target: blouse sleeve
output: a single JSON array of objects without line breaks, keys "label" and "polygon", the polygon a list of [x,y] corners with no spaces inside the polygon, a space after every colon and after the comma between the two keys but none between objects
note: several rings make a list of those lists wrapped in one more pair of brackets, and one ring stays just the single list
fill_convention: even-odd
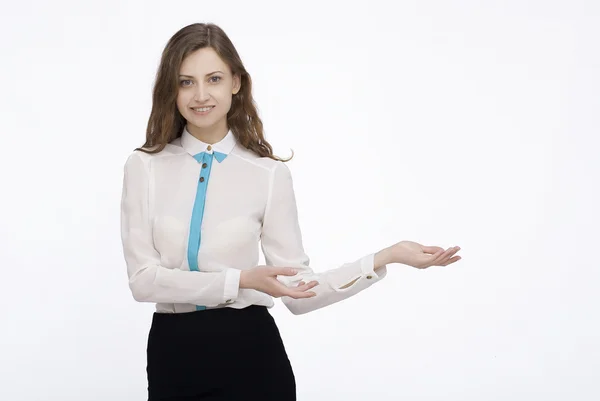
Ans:
[{"label": "blouse sleeve", "polygon": [[288,297],[282,297],[282,301],[293,314],[303,314],[343,300],[358,293],[384,278],[387,273],[386,265],[374,272],[374,254],[369,254],[359,259],[316,274],[309,265],[309,258],[304,251],[291,172],[283,162],[278,162],[271,172],[270,192],[263,221],[261,237],[261,246],[267,265],[297,268],[299,272],[294,276],[277,276],[280,281],[289,286],[297,286],[300,281],[308,282],[314,280],[320,282],[313,290],[317,295],[311,298],[295,299]]},{"label": "blouse sleeve", "polygon": [[188,303],[206,306],[214,306],[235,301],[239,291],[240,269],[225,268],[220,272],[185,271],[161,266],[161,258],[153,243],[152,230],[149,214],[149,177],[147,165],[138,152],[134,152],[125,162],[121,204],[121,236],[129,283],[134,299],[140,302],[171,303]]}]

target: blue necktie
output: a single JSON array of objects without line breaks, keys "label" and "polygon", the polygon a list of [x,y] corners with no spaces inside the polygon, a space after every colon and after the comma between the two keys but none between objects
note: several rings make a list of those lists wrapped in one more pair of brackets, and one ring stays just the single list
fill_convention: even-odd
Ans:
[{"label": "blue necktie", "polygon": [[[192,213],[189,238],[188,243],[188,264],[191,271],[199,271],[198,262],[198,255],[201,239],[201,229],[206,197],[208,182],[210,175],[213,159],[213,154],[219,163],[223,161],[227,155],[216,151],[211,154],[204,151],[193,156],[201,165],[200,177],[198,182],[196,195]],[[196,310],[206,310],[205,306],[196,305]],[[211,150],[210,145],[207,150]]]}]

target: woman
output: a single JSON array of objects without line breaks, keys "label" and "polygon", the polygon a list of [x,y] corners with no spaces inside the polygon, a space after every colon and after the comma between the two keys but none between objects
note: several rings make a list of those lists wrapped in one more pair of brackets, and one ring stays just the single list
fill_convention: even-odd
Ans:
[{"label": "woman", "polygon": [[[121,233],[131,292],[137,301],[156,303],[147,349],[148,400],[268,400],[287,401],[296,399],[294,375],[276,325],[268,311],[278,296],[293,314],[307,313],[353,296],[384,278],[387,264],[400,263],[422,268],[434,265],[446,266],[459,260],[458,247],[443,249],[404,241],[333,269],[315,273],[303,248],[291,175],[285,161],[273,155],[272,148],[263,135],[263,127],[252,98],[252,82],[235,48],[222,29],[213,24],[193,24],[182,29],[171,38],[164,50],[156,79],[145,145],[134,150],[125,163],[121,218]],[[266,262],[266,266],[257,266],[259,240]]]}]

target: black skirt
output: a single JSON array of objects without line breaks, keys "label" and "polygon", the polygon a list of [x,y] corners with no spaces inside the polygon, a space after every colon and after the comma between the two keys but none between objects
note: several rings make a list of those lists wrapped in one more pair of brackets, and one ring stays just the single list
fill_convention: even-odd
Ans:
[{"label": "black skirt", "polygon": [[219,400],[238,401],[296,401],[296,387],[294,375],[279,332],[274,320],[265,306],[250,306],[243,309],[223,308],[181,313],[154,313],[147,346],[148,401]]}]

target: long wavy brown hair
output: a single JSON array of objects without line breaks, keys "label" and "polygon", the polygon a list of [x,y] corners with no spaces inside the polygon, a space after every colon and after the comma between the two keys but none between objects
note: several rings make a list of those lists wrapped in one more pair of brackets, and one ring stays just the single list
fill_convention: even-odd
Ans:
[{"label": "long wavy brown hair", "polygon": [[179,88],[178,81],[178,76],[182,62],[191,53],[200,49],[209,47],[213,49],[230,68],[232,74],[238,74],[241,78],[241,87],[238,93],[233,96],[230,110],[227,115],[227,124],[239,143],[261,157],[267,157],[284,162],[291,160],[294,154],[288,159],[279,158],[273,154],[272,146],[266,141],[263,131],[263,124],[258,114],[257,108],[252,95],[252,81],[250,75],[245,68],[238,53],[230,39],[220,27],[212,23],[195,23],[182,28],[171,37],[162,54],[153,89],[152,108],[147,127],[146,136],[146,141],[142,147],[136,149],[150,154],[162,151],[169,142],[181,136],[186,121],[179,111],[176,102]]}]

